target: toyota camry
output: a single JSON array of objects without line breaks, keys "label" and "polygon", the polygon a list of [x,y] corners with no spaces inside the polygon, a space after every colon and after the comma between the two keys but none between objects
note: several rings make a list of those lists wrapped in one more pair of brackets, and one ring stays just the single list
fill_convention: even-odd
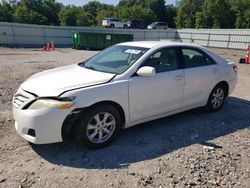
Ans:
[{"label": "toyota camry", "polygon": [[13,99],[13,113],[15,121],[15,127],[20,136],[32,143],[41,144],[60,142],[66,139],[73,133],[79,142],[84,144],[88,147],[96,148],[105,146],[113,140],[121,129],[191,109],[204,106],[211,112],[220,110],[226,98],[235,88],[237,80],[237,65],[217,55],[210,50],[201,46],[190,44],[161,41],[144,41],[142,42],[129,42],[117,44],[102,51],[87,60],[80,63],[44,71],[28,78],[19,88]]}]

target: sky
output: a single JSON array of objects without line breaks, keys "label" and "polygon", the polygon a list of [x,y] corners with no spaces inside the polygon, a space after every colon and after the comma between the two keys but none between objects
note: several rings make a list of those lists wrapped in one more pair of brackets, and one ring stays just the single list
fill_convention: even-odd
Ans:
[{"label": "sky", "polygon": [[[87,3],[92,0],[57,0],[58,2],[62,2],[64,5],[73,4],[79,6]],[[118,4],[119,0],[99,0],[101,3],[110,4],[116,5]],[[174,4],[176,0],[166,0],[166,3],[169,4]]]}]

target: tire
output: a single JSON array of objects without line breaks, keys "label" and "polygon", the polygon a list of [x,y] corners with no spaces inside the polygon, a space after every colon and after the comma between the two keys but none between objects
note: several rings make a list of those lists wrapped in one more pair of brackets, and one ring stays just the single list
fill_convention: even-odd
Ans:
[{"label": "tire", "polygon": [[89,148],[100,148],[105,146],[112,142],[117,135],[121,128],[122,123],[120,115],[117,109],[110,105],[105,105],[107,104],[103,105],[97,105],[84,112],[77,122],[74,130],[76,138],[79,142],[83,144]]},{"label": "tire", "polygon": [[220,110],[224,103],[226,96],[226,91],[225,87],[222,86],[224,85],[217,85],[212,91],[209,96],[209,98],[206,106],[207,108],[210,112],[215,112]]},{"label": "tire", "polygon": [[112,24],[111,23],[110,28],[114,28],[115,26],[116,25]]},{"label": "tire", "polygon": [[126,24],[122,27],[125,29],[128,29],[128,26]]}]

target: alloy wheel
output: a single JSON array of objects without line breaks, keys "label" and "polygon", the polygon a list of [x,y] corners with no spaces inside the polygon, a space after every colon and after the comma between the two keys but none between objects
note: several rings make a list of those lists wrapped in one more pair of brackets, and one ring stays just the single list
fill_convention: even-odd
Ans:
[{"label": "alloy wheel", "polygon": [[212,97],[211,104],[213,108],[217,109],[218,108],[221,106],[224,100],[224,90],[222,88],[218,88],[213,92]]},{"label": "alloy wheel", "polygon": [[107,112],[102,112],[93,116],[90,120],[87,125],[87,132],[86,130],[87,137],[91,142],[96,143],[102,143],[106,141],[111,137],[114,132],[116,124],[116,121],[114,117],[111,113]]}]

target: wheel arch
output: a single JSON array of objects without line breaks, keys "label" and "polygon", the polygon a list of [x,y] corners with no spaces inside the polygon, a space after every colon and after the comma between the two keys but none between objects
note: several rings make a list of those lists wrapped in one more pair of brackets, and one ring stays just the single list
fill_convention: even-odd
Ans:
[{"label": "wheel arch", "polygon": [[[208,110],[208,111],[213,112],[215,112],[219,110],[223,104],[226,97],[228,96],[229,92],[229,86],[228,82],[223,80],[223,81],[218,82],[212,89],[207,99],[206,105],[205,105]],[[212,93],[217,86],[218,88],[218,86],[222,87],[225,92],[224,98],[221,104],[219,105],[221,106],[216,107],[212,107],[211,103],[210,102],[210,98],[212,94]]]},{"label": "wheel arch", "polygon": [[125,112],[122,106],[116,102],[106,100],[108,101],[101,101],[93,104],[87,107],[79,108],[74,109],[65,119],[62,125],[61,132],[63,141],[65,141],[69,139],[72,132],[75,124],[80,116],[82,114],[89,109],[94,107],[98,105],[111,105],[117,109],[121,117],[121,119],[124,127],[126,120]]},{"label": "wheel arch", "polygon": [[217,86],[219,86],[219,85],[223,87],[224,88],[226,92],[226,96],[228,96],[229,92],[229,86],[228,82],[223,80],[224,81],[221,81],[214,86],[213,89]]},{"label": "wheel arch", "polygon": [[87,108],[91,108],[97,105],[101,105],[104,104],[114,106],[118,111],[121,117],[123,123],[127,122],[126,121],[125,112],[123,108],[119,103],[112,101],[106,100],[108,101],[102,101],[95,103]]},{"label": "wheel arch", "polygon": [[216,86],[217,87],[219,85],[221,85],[225,88],[226,92],[226,98],[228,95],[229,89],[229,85],[227,81],[223,80],[219,82],[212,87],[211,90],[206,99],[206,105],[208,103],[209,97],[212,92]]}]

